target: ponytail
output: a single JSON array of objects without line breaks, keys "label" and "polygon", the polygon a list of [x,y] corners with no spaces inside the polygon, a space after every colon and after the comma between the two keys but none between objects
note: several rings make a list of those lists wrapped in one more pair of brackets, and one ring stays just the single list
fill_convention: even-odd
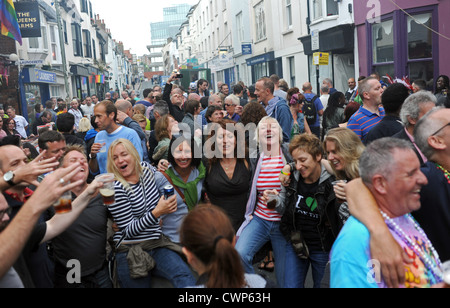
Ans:
[{"label": "ponytail", "polygon": [[207,273],[208,279],[206,285],[207,288],[242,288],[245,284],[245,276],[240,257],[233,245],[229,240],[221,236],[219,236],[214,248],[214,254],[210,263],[207,269]]}]

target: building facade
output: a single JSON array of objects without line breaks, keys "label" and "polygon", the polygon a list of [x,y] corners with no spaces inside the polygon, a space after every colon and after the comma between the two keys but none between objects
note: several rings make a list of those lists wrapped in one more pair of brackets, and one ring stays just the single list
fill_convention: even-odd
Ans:
[{"label": "building facade", "polygon": [[366,76],[374,72],[378,72],[382,76],[389,74],[392,78],[408,76],[411,81],[419,79],[426,81],[429,90],[433,90],[438,76],[443,74],[448,75],[450,71],[450,62],[446,59],[450,44],[450,35],[448,13],[450,9],[450,0],[431,0],[417,1],[399,0],[394,3],[390,1],[381,1],[375,4],[365,1],[355,1],[355,21],[358,40],[358,53],[360,74]]},{"label": "building facade", "polygon": [[[119,91],[133,80],[133,73],[130,58],[125,54],[123,44],[112,39],[112,35],[99,15],[95,15],[93,4],[90,0],[70,0],[57,2],[50,0],[39,0],[32,2],[16,2],[16,10],[20,9],[20,4],[24,3],[36,5],[30,9],[39,16],[38,34],[33,37],[24,37],[22,45],[15,43],[15,53],[18,59],[14,64],[18,69],[18,82],[15,88],[20,90],[15,109],[32,123],[35,118],[35,106],[41,104],[54,97],[64,99],[68,101],[75,97],[81,99],[95,94],[102,98],[109,89]],[[6,102],[2,99],[1,105],[14,105],[10,101]],[[59,5],[59,11],[56,6]]]}]

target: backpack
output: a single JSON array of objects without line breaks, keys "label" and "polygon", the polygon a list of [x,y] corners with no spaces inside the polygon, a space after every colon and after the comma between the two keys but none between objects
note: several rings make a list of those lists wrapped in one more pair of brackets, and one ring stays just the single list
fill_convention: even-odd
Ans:
[{"label": "backpack", "polygon": [[309,100],[305,98],[304,102],[303,111],[304,116],[306,119],[308,123],[308,125],[312,126],[316,123],[317,119],[317,112],[315,104],[315,101],[319,98],[317,95],[313,97],[312,100]]}]

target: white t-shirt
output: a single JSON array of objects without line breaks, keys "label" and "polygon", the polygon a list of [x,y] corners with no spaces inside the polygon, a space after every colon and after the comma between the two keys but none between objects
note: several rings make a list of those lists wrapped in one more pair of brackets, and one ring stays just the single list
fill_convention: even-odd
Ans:
[{"label": "white t-shirt", "polygon": [[17,115],[14,118],[15,124],[16,122],[16,129],[25,140],[27,138],[27,134],[25,129],[29,124],[26,119],[23,116]]}]

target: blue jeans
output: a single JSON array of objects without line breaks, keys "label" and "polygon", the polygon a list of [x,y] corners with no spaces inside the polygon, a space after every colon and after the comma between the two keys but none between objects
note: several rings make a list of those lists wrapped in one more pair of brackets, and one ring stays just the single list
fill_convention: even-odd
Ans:
[{"label": "blue jeans", "polygon": [[254,256],[270,239],[272,245],[274,256],[276,275],[279,287],[283,287],[284,281],[286,240],[279,229],[280,222],[273,222],[264,220],[256,216],[253,217],[253,218],[241,234],[236,244],[236,249],[239,253],[243,262],[244,268],[246,272],[251,274],[255,272],[252,264]]},{"label": "blue jeans", "polygon": [[298,258],[290,242],[287,242],[286,251],[286,262],[285,266],[286,270],[285,277],[285,288],[303,288],[310,265],[311,265],[314,284],[314,288],[320,288],[322,280],[323,279],[326,267],[329,261],[329,253],[320,251],[309,251],[309,258],[305,260]]},{"label": "blue jeans", "polygon": [[196,281],[189,267],[177,253],[167,248],[157,248],[147,252],[152,257],[153,257],[156,263],[156,267],[149,273],[148,277],[133,279],[131,278],[127,259],[127,252],[117,253],[116,255],[118,279],[121,287],[124,288],[151,288],[151,275],[153,274],[168,279],[173,284],[175,288],[183,288],[196,285]]}]

